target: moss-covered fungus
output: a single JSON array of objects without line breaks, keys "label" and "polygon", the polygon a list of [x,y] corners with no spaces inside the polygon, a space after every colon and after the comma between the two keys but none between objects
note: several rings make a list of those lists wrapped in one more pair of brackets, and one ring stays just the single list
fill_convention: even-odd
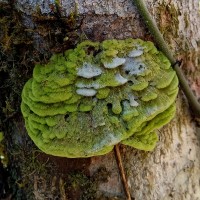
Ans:
[{"label": "moss-covered fungus", "polygon": [[44,65],[37,64],[34,69],[33,76],[25,85],[22,94],[21,110],[24,117],[27,130],[29,135],[34,142],[40,149],[48,154],[65,157],[87,157],[105,154],[112,150],[115,144],[122,143],[143,150],[151,150],[155,147],[158,137],[155,130],[166,124],[173,118],[175,111],[175,101],[178,90],[178,79],[167,58],[160,52],[155,47],[152,42],[146,42],[139,39],[128,39],[124,40],[107,40],[101,43],[88,41],[83,42],[74,49],[69,50],[62,54],[53,55],[48,64]]}]

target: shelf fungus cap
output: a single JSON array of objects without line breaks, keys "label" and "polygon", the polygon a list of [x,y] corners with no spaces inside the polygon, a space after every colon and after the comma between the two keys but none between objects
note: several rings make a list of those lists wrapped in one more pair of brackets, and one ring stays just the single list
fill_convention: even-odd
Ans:
[{"label": "shelf fungus cap", "polygon": [[39,148],[46,153],[57,156],[74,158],[79,157],[86,157],[102,155],[111,151],[116,144],[121,143],[142,150],[150,151],[154,149],[158,138],[156,131],[158,129],[167,123],[174,117],[175,111],[175,102],[178,91],[178,79],[167,58],[159,51],[154,46],[151,42],[146,42],[139,39],[127,39],[125,40],[106,40],[102,43],[87,41],[81,43],[74,49],[67,50],[64,54],[57,54],[53,55],[48,64],[37,64],[33,71],[33,76],[25,85],[22,92],[22,97],[21,110],[24,118],[27,131],[30,137]]}]

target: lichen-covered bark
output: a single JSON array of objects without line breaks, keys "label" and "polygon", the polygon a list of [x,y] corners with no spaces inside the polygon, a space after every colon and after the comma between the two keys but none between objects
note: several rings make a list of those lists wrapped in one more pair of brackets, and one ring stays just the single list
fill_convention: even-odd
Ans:
[{"label": "lichen-covered bark", "polygon": [[[199,177],[200,171],[200,151],[199,136],[200,132],[196,122],[188,106],[187,101],[181,91],[177,100],[177,112],[176,116],[172,122],[160,130],[160,141],[156,148],[153,152],[145,152],[136,150],[125,146],[121,146],[121,150],[124,166],[126,171],[131,194],[134,199],[155,200],[167,200],[171,199],[182,200],[200,199]],[[187,0],[181,1],[147,0],[146,2],[150,11],[158,24],[163,34],[165,39],[178,59],[182,59],[182,67],[187,77],[192,88],[198,97],[200,97],[200,62],[199,58],[200,52],[200,27],[199,4],[198,0],[188,1]],[[130,37],[148,40],[152,40],[139,15],[136,8],[131,0],[70,0],[60,0],[58,5],[61,16],[66,17],[71,13],[77,12],[81,20],[79,31],[84,38],[99,41],[112,38],[122,39]],[[70,161],[80,166],[75,169],[81,171],[81,166],[87,175],[93,177],[92,182],[95,183],[96,193],[94,199],[101,196],[125,198],[113,151],[107,155],[84,160],[85,161],[64,160],[57,162],[57,167],[61,166],[64,167],[62,163],[66,163],[66,170],[62,171],[60,176],[55,177],[52,170],[51,188],[48,185],[42,189],[41,180],[45,182],[44,176],[40,174],[41,168],[37,175],[34,173],[34,181],[33,193],[35,199],[44,199],[45,196],[55,198],[60,193],[60,199],[67,199],[70,191],[67,184],[64,174],[73,169],[70,165]],[[30,25],[29,21],[32,23],[31,15],[39,10],[45,16],[49,15],[54,16],[54,1],[43,1],[39,0],[35,1],[21,1],[15,1],[15,7],[24,13],[23,23]],[[27,134],[23,128],[23,123],[19,120],[14,122],[17,128],[9,130],[13,133],[18,131]],[[38,40],[40,50],[42,53],[41,41],[44,42],[42,34],[37,33],[35,39],[35,45]],[[105,179],[99,179],[99,168],[103,168],[107,173]],[[85,184],[81,182],[84,188],[91,186],[91,182],[82,177],[81,180],[85,180]],[[39,156],[40,160],[46,161],[52,157]],[[74,195],[72,199],[78,199],[78,195]],[[35,20],[29,28],[34,26]],[[76,187],[70,186],[74,191]],[[48,164],[45,170],[49,170]],[[45,50],[48,51],[49,45]],[[23,141],[19,144],[24,145]],[[52,191],[51,195],[48,191]]]}]

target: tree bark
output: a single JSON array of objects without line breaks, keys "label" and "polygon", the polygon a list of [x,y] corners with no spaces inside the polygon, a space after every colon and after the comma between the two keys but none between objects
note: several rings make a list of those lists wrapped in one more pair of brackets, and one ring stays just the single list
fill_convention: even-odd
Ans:
[{"label": "tree bark", "polygon": [[[200,135],[199,120],[193,116],[187,103],[187,100],[184,95],[180,90],[177,100],[177,110],[175,118],[167,125],[159,131],[159,141],[154,151],[150,152],[141,151],[125,146],[120,146],[123,164],[124,166],[132,199],[141,200],[167,200],[171,199],[182,200],[196,200],[200,199],[200,189],[199,185],[200,179],[200,145],[199,141]],[[130,38],[140,38],[146,40],[153,40],[145,26],[134,4],[134,1],[128,0],[90,0],[86,1],[80,0],[59,0],[57,7],[54,1],[50,0],[46,1],[36,0],[32,1],[28,0],[24,1],[15,1],[14,6],[22,15],[22,23],[26,28],[35,31],[33,39],[33,46],[35,50],[41,53],[48,52],[52,49],[52,41],[46,40],[44,35],[38,31],[40,23],[34,18],[38,13],[38,8],[40,19],[45,16],[48,20],[44,20],[43,25],[51,26],[50,17],[69,19],[74,14],[77,19],[77,27],[66,34],[69,37],[75,29],[79,40],[82,37],[96,41],[101,41],[112,38],[121,39]],[[18,167],[22,173],[20,179],[23,183],[22,189],[25,191],[24,195],[27,195],[27,191],[31,192],[29,199],[53,199],[57,198],[62,199],[96,199],[111,198],[126,199],[115,158],[114,152],[110,152],[109,154],[102,156],[85,159],[74,159],[56,158],[40,153],[34,159],[34,167],[42,166],[42,169],[33,169],[28,175],[23,173],[28,166],[29,158],[24,158],[23,165],[18,162]],[[200,59],[198,58],[200,54],[200,25],[199,4],[198,0],[181,1],[177,0],[146,0],[146,4],[153,17],[156,21],[166,41],[177,58],[182,60],[182,67],[192,89],[198,98],[200,97]],[[4,129],[5,135],[8,131],[10,136],[14,134],[19,138],[26,137],[26,132],[20,113],[18,119],[14,118],[8,119],[7,123],[13,128]],[[21,153],[25,148],[27,152],[26,142],[18,141],[19,146],[23,149],[17,153]],[[33,186],[29,191],[24,181]],[[28,149],[34,156],[36,151],[36,147],[32,150]],[[57,27],[62,31],[63,27],[62,23]],[[90,191],[83,190],[84,186],[90,188]],[[0,4],[6,4],[6,1],[0,1]],[[14,156],[14,162],[19,158]],[[14,155],[9,155],[12,159]]]}]

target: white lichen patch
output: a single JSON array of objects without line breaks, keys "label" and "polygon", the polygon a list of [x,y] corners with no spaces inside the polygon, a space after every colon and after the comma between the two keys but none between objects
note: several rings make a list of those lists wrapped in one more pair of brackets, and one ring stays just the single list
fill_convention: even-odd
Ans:
[{"label": "white lichen patch", "polygon": [[105,68],[109,68],[112,69],[117,67],[125,63],[127,61],[125,60],[127,59],[123,58],[116,57],[111,60],[113,61],[109,63],[105,62],[103,63]]},{"label": "white lichen patch", "polygon": [[135,107],[139,106],[139,103],[135,100],[135,96],[133,94],[129,94],[129,98],[130,106]]},{"label": "white lichen patch", "polygon": [[142,60],[140,59],[127,58],[125,64],[123,66],[123,70],[126,74],[131,75],[141,75],[145,72],[146,68],[146,64],[145,66],[144,62],[140,61]]},{"label": "white lichen patch", "polygon": [[101,87],[99,83],[93,82],[89,83],[80,82],[76,83],[76,87],[81,88],[89,88],[100,89]]},{"label": "white lichen patch", "polygon": [[120,74],[119,73],[115,75],[115,78],[118,83],[122,85],[126,83],[126,82],[129,80],[125,78]]},{"label": "white lichen patch", "polygon": [[130,51],[128,55],[130,57],[138,57],[142,55],[143,53],[143,49],[135,49],[131,51]]},{"label": "white lichen patch", "polygon": [[89,89],[85,88],[83,89],[77,89],[76,92],[77,94],[88,97],[90,96],[94,96],[97,92],[97,91],[93,89]]},{"label": "white lichen patch", "polygon": [[102,72],[101,68],[98,67],[90,63],[84,63],[82,67],[78,68],[78,70],[77,75],[81,77],[87,78],[91,78],[97,76],[99,76]]}]

